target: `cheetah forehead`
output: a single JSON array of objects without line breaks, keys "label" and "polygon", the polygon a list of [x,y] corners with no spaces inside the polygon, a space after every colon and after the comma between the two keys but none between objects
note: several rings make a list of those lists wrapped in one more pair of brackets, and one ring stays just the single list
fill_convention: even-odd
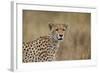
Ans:
[{"label": "cheetah forehead", "polygon": [[67,29],[68,25],[66,24],[61,24],[55,23],[57,24],[49,24],[50,30],[53,29],[59,28],[57,29],[61,28],[62,30],[62,28]]}]

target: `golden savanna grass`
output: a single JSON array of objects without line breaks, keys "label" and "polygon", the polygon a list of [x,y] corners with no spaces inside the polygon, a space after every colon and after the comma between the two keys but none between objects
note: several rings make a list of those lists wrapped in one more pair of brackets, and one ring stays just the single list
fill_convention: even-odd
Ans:
[{"label": "golden savanna grass", "polygon": [[27,10],[23,10],[23,40],[24,42],[31,41],[41,36],[47,35],[51,32],[50,31],[48,24],[51,23],[60,23],[67,24],[68,26],[68,28],[67,28],[64,40],[61,44],[56,56],[57,60],[78,60],[87,59],[91,59],[91,15],[90,13],[86,13],[70,12],[58,12],[42,11]]}]

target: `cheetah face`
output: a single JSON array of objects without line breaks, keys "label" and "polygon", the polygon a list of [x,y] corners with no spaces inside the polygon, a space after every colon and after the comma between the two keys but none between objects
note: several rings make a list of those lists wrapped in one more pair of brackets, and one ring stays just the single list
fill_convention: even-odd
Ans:
[{"label": "cheetah face", "polygon": [[64,34],[66,30],[67,26],[68,25],[62,24],[49,24],[49,25],[51,32],[52,35],[55,40],[59,40],[60,41],[64,39]]}]

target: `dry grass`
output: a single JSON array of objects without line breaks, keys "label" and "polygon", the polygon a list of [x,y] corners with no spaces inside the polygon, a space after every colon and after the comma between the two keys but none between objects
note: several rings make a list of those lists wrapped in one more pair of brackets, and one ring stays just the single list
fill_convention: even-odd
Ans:
[{"label": "dry grass", "polygon": [[56,12],[42,11],[38,11],[24,10],[23,13],[23,41],[30,41],[35,39],[41,36],[48,35],[50,32],[48,25],[48,23],[61,23],[68,24],[69,26],[69,28],[67,29],[64,41],[61,44],[59,50],[56,56],[57,58],[57,60],[73,60],[86,59],[90,59],[91,57],[91,33],[90,35],[91,31],[91,25],[90,21],[91,15],[90,13],[83,13],[67,12]]}]

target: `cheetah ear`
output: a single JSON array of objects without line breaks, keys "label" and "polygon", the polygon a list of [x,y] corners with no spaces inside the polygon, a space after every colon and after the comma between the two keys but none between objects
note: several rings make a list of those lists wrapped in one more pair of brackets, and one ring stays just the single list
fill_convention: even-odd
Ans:
[{"label": "cheetah ear", "polygon": [[54,27],[54,24],[50,23],[49,24],[50,31],[52,28],[53,25]]},{"label": "cheetah ear", "polygon": [[66,29],[68,28],[68,25],[64,24],[63,24]]}]

